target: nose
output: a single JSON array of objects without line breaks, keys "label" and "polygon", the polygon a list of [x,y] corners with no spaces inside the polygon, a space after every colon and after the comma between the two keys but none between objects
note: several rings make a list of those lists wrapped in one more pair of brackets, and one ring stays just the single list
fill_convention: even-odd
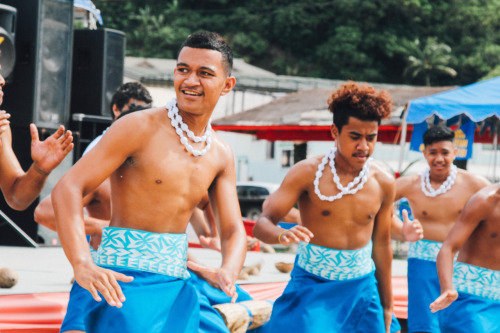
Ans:
[{"label": "nose", "polygon": [[185,84],[191,86],[199,84],[199,79],[196,73],[197,72],[191,71],[185,80]]},{"label": "nose", "polygon": [[0,87],[3,87],[5,85],[5,81],[4,77],[0,74]]},{"label": "nose", "polygon": [[362,138],[358,143],[358,150],[368,150],[368,147],[369,149],[368,143],[366,139]]}]

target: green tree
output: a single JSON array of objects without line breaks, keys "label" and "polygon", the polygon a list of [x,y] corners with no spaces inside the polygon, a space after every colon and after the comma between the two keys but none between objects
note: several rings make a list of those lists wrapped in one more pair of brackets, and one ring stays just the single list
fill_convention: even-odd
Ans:
[{"label": "green tree", "polygon": [[447,45],[443,43],[439,43],[435,37],[428,37],[423,47],[418,39],[408,45],[407,52],[412,54],[408,56],[408,66],[404,69],[404,74],[416,78],[423,75],[427,86],[431,86],[431,75],[436,74],[445,74],[454,77],[458,74],[453,68],[449,67],[451,48]]}]

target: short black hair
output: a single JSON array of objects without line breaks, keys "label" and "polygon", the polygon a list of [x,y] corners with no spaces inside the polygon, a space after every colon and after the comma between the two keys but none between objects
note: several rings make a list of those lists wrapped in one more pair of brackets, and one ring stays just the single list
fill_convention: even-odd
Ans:
[{"label": "short black hair", "polygon": [[205,31],[201,31],[190,35],[184,42],[180,47],[177,55],[177,59],[182,49],[185,47],[214,50],[220,52],[223,58],[222,63],[227,76],[231,75],[233,64],[233,54],[231,49],[225,40],[218,34],[214,32]]},{"label": "short black hair", "polygon": [[455,137],[455,133],[449,128],[445,126],[441,126],[437,125],[439,126],[434,126],[430,128],[424,133],[423,137],[424,147],[437,142],[445,141],[449,141],[453,143],[454,137]]},{"label": "short black hair", "polygon": [[121,111],[124,106],[128,104],[130,99],[132,98],[136,100],[145,102],[150,107],[152,102],[152,98],[148,90],[141,83],[137,82],[128,82],[118,87],[113,96],[110,105],[110,111],[113,118],[114,118],[113,109],[114,104]]}]

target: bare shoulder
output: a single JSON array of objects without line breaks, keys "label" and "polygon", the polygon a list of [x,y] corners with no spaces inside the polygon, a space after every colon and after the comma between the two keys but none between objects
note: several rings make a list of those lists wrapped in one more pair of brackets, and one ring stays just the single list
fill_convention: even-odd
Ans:
[{"label": "bare shoulder", "polygon": [[476,191],[477,191],[491,184],[485,177],[478,175],[476,175],[470,172],[460,169],[458,169],[458,173],[466,184],[470,186]]},{"label": "bare shoulder", "polygon": [[231,162],[229,163],[234,163],[233,151],[229,144],[220,138],[221,137],[214,132],[214,134],[212,137],[212,149],[217,152],[218,158],[222,158],[224,163]]},{"label": "bare shoulder", "polygon": [[395,188],[395,179],[394,177],[387,168],[377,163],[373,163],[370,169],[370,171],[386,194],[393,196]]},{"label": "bare shoulder", "polygon": [[421,178],[420,174],[417,174],[413,175],[400,177],[396,180],[396,184],[397,192],[403,194],[413,190],[418,187],[419,189],[421,182]]}]

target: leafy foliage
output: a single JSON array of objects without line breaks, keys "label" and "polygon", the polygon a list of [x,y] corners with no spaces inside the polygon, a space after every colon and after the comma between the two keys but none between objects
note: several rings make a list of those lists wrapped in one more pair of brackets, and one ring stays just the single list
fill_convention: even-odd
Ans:
[{"label": "leafy foliage", "polygon": [[[106,27],[122,30],[127,33],[127,55],[175,58],[178,47],[188,34],[201,30],[217,31],[227,39],[237,57],[241,57],[253,64],[280,74],[379,82],[408,83],[425,83],[426,78],[435,85],[455,85],[472,83],[493,70],[500,62],[500,0],[300,0],[248,0],[244,2],[233,0],[168,0],[164,1],[144,0],[94,0],[95,5],[101,10]],[[430,70],[417,62],[426,59],[434,63]],[[416,39],[425,43],[419,48],[414,46]]]}]

